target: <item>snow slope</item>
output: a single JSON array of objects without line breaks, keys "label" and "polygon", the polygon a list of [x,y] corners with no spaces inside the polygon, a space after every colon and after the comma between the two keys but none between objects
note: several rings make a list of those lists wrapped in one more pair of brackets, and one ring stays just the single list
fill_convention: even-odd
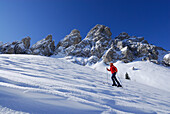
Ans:
[{"label": "snow slope", "polygon": [[[110,79],[108,79],[108,85],[107,82],[107,73],[100,72],[96,70],[91,68],[78,65],[61,59],[47,57],[28,55],[2,55],[1,53],[0,58],[0,112],[3,113],[38,113],[40,114],[45,113],[49,113],[53,114],[58,113],[78,113],[76,114],[85,113],[139,113],[170,113],[170,92],[150,86],[133,81],[128,81],[120,78],[124,88],[120,88],[112,87]],[[169,82],[169,80],[164,80],[165,84]],[[165,71],[169,73],[169,68]],[[141,63],[137,63],[139,64],[144,65]]]},{"label": "snow slope", "polygon": [[[169,87],[170,79],[170,67],[166,67],[159,65],[153,63],[148,61],[137,61],[129,63],[124,63],[120,61],[117,62],[113,64],[118,68],[118,73],[117,75],[122,78],[125,78],[125,74],[128,73],[128,74],[132,81],[133,81],[144,84],[150,86],[170,92],[170,85]],[[99,71],[103,71],[105,74],[106,72],[107,71],[102,69],[107,69],[105,68],[109,66],[106,66],[102,61],[92,66],[91,67]]]}]

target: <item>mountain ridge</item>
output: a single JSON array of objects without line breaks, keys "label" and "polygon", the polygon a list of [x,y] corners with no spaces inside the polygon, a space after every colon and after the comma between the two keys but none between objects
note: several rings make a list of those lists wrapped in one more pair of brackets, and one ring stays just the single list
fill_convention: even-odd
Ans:
[{"label": "mountain ridge", "polygon": [[[0,43],[0,53],[5,54],[30,54],[37,55],[50,56],[54,56],[58,57],[59,56],[66,57],[68,60],[81,65],[90,65],[95,64],[100,61],[104,61],[107,65],[110,62],[115,62],[119,60],[120,60],[126,63],[131,62],[136,60],[145,61],[150,61],[157,64],[162,64],[166,66],[170,66],[170,57],[168,58],[164,56],[169,53],[169,52],[161,47],[158,47],[154,45],[148,43],[148,42],[144,37],[130,36],[128,33],[124,32],[121,33],[113,39],[112,34],[109,27],[102,25],[96,24],[98,25],[94,26],[88,33],[87,35],[83,40],[82,38],[79,31],[75,29],[71,31],[71,33],[61,40],[59,42],[56,46],[54,40],[52,39],[52,35],[49,35],[45,38],[39,41],[30,47],[30,42],[31,38],[29,37],[23,38],[21,42],[17,41],[10,43]],[[79,58],[83,58],[80,61]]]}]

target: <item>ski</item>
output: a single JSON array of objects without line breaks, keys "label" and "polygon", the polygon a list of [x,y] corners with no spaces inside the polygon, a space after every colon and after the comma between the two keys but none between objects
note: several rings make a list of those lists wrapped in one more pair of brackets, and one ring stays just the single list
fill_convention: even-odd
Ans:
[{"label": "ski", "polygon": [[108,85],[113,87],[122,88],[124,87],[122,86],[123,87],[112,86],[111,84],[104,82],[103,83],[104,85]]}]

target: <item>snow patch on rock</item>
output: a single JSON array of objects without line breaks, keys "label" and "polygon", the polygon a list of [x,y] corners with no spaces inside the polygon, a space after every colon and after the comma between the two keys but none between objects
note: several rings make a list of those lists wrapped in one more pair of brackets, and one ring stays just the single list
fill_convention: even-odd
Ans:
[{"label": "snow patch on rock", "polygon": [[50,56],[54,54],[55,46],[55,44],[53,40],[52,39],[52,35],[48,35],[47,37],[39,41],[30,48],[32,52],[30,53],[36,55]]},{"label": "snow patch on rock", "polygon": [[166,64],[164,65],[170,66],[170,53],[168,54],[166,54],[163,59],[163,62]]}]

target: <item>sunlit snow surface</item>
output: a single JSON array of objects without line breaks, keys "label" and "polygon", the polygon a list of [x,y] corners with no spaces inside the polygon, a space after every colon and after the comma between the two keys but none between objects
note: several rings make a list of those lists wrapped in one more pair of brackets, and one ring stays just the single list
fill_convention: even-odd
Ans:
[{"label": "sunlit snow surface", "polygon": [[[117,88],[111,86],[110,74],[103,72],[97,71],[97,68],[94,69],[74,64],[63,59],[29,55],[0,55],[0,113],[17,113],[40,113],[38,114],[47,113],[55,114],[58,113],[75,113],[79,114],[86,113],[149,113],[170,113],[170,93],[167,89],[170,81],[168,76],[166,76],[161,79],[164,74],[161,73],[169,74],[170,70],[167,68],[157,66],[153,64],[151,69],[160,70],[160,77],[154,76],[154,72],[143,67],[150,63],[138,63],[135,71],[131,71],[131,65],[130,65],[125,68],[127,66],[122,63],[116,63],[120,72],[122,68],[124,70],[129,69],[130,74],[133,80],[131,81],[126,80],[119,74],[122,84],[125,88]],[[141,72],[149,72],[146,79],[144,75],[142,79],[138,79],[143,81],[140,82],[147,82],[153,78],[153,82],[150,84],[142,83],[144,84],[138,82],[136,77],[134,78],[135,74],[140,74],[139,78],[142,76]],[[161,84],[165,82],[165,85],[161,85],[163,87],[155,87],[159,85],[154,83],[156,80],[159,84],[159,80],[161,80]],[[104,66],[101,70],[105,70]],[[166,89],[162,89],[165,86]],[[126,71],[121,71],[123,73]],[[167,78],[167,80],[163,80]],[[140,64],[142,67],[141,69]]]}]

